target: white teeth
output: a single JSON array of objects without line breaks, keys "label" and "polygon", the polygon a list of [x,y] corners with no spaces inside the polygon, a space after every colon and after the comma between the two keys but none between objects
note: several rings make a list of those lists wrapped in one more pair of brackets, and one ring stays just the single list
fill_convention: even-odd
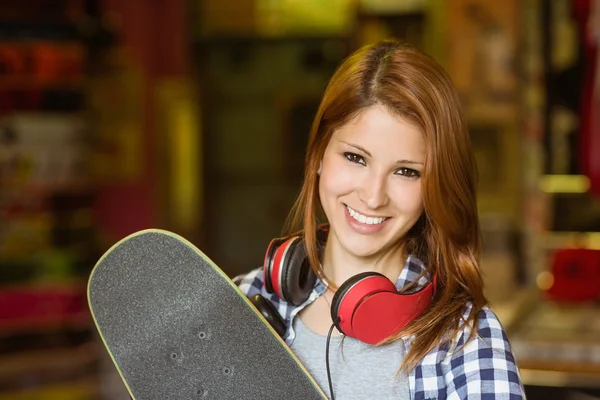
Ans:
[{"label": "white teeth", "polygon": [[382,223],[386,218],[384,217],[368,217],[359,213],[348,206],[347,207],[350,215],[356,220],[364,224],[368,224],[373,225]]}]

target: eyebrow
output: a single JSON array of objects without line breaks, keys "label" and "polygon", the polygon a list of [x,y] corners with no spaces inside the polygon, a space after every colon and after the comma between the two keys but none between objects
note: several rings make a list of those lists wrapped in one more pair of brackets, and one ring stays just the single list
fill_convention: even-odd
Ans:
[{"label": "eyebrow", "polygon": [[[372,157],[371,153],[363,147],[357,144],[355,144],[341,140],[339,141],[341,142],[355,148],[359,150],[365,154],[369,157]],[[397,161],[396,160],[396,164],[420,165],[424,163],[411,160],[402,159]]]}]

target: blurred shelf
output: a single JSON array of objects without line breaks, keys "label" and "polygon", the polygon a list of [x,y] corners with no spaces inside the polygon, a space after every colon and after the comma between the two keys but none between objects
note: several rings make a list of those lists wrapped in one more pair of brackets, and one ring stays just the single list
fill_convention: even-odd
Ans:
[{"label": "blurred shelf", "polygon": [[522,316],[527,313],[533,307],[534,307],[539,298],[538,292],[537,288],[524,287],[513,293],[508,300],[496,301],[494,299],[490,299],[490,306],[510,336],[510,333],[517,325]]},{"label": "blurred shelf", "polygon": [[89,330],[93,328],[93,322],[92,317],[86,314],[68,317],[55,317],[37,318],[23,319],[17,322],[13,322],[9,323],[3,322],[0,328],[0,339],[10,336],[21,335],[27,334],[32,332],[39,333],[51,333],[65,331],[78,331]]},{"label": "blurred shelf", "polygon": [[97,380],[93,379],[87,379],[74,382],[57,385],[52,385],[24,390],[13,391],[0,393],[0,400],[80,400],[84,399],[88,400],[101,399],[99,384]]},{"label": "blurred shelf", "polygon": [[289,33],[263,34],[256,32],[252,33],[243,33],[239,34],[231,33],[217,33],[201,35],[193,40],[193,43],[199,50],[206,46],[216,46],[234,44],[240,44],[255,43],[261,45],[285,43],[320,43],[330,41],[338,41],[345,42],[349,39],[349,35],[339,34],[333,34],[313,33],[309,32],[303,33]]},{"label": "blurred shelf", "polygon": [[467,118],[469,124],[485,124],[490,123],[503,125],[516,125],[518,122],[517,118],[519,109],[513,102],[507,102],[504,104],[496,104],[490,105],[490,102],[483,99],[480,101],[474,101],[465,106],[465,111]]},{"label": "blurred shelf", "polygon": [[68,330],[86,330],[92,328],[92,320],[87,307],[87,288],[85,282],[77,280],[63,283],[28,283],[0,287],[0,339],[5,337],[24,334],[32,332],[54,332]]},{"label": "blurred shelf", "polygon": [[10,122],[19,146],[18,171],[14,174],[8,169],[8,178],[2,182],[0,218],[9,228],[3,240],[16,240],[6,245],[1,260],[4,280],[0,284],[0,400],[83,400],[102,399],[100,377],[101,354],[87,302],[87,277],[81,277],[82,254],[89,256],[88,246],[93,247],[93,237],[82,231],[96,228],[87,218],[97,186],[87,175],[90,158],[87,133],[90,117],[88,107],[90,68],[104,49],[115,43],[115,36],[84,9],[78,10],[78,16],[62,2],[34,1],[21,1],[5,8],[0,26],[0,63],[4,67],[0,74],[0,113],[3,125]]},{"label": "blurred shelf", "polygon": [[600,388],[600,305],[587,303],[575,304],[564,304],[547,301],[540,296],[531,296],[528,305],[523,305],[512,310],[508,334],[516,358],[523,375],[523,380],[526,385],[573,387]]},{"label": "blurred shelf", "polygon": [[508,301],[492,302],[491,306],[506,330],[521,372],[524,384],[540,386],[583,388],[600,388],[600,305],[590,304],[559,304],[544,300],[536,286],[515,292]]},{"label": "blurred shelf", "polygon": [[571,372],[546,370],[542,369],[534,369],[526,367],[521,367],[521,376],[525,385],[568,388],[600,388],[600,373]]},{"label": "blurred shelf", "polygon": [[75,347],[33,351],[22,351],[18,353],[0,356],[0,388],[4,390],[11,390],[16,389],[28,381],[33,381],[46,384],[54,384],[58,381],[62,382],[88,378],[90,376],[95,376],[99,367],[99,354],[95,343],[90,342]]},{"label": "blurred shelf", "polygon": [[[25,43],[33,41],[57,41],[61,43],[80,42],[82,38],[81,31],[79,27],[72,23],[58,22],[53,23],[38,21],[8,20],[4,19],[0,25],[0,41],[7,42]],[[30,8],[35,9],[35,7]]]},{"label": "blurred shelf", "polygon": [[600,250],[600,232],[580,232],[558,231],[549,231],[542,234],[540,238],[540,245],[543,249],[550,250],[561,248],[583,248],[595,250]]},{"label": "blurred shelf", "polygon": [[5,91],[41,91],[50,90],[54,92],[65,91],[65,92],[80,91],[84,91],[86,88],[83,79],[74,79],[70,81],[64,81],[56,82],[44,80],[37,80],[33,77],[25,77],[20,79],[16,79],[12,78],[8,79],[4,78],[0,78],[0,92]]},{"label": "blurred shelf", "polygon": [[2,188],[14,192],[24,193],[25,192],[40,195],[44,195],[56,193],[90,193],[97,190],[97,185],[89,180],[82,180],[78,181],[68,181],[46,182],[15,184],[10,186],[6,185]]}]

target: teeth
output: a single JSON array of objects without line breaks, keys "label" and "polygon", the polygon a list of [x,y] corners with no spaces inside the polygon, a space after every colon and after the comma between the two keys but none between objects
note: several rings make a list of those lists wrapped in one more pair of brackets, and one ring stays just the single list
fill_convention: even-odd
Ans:
[{"label": "teeth", "polygon": [[367,217],[359,213],[348,206],[347,207],[350,215],[356,220],[364,224],[368,224],[373,225],[382,223],[386,218],[384,217],[377,217],[379,218],[371,217]]}]

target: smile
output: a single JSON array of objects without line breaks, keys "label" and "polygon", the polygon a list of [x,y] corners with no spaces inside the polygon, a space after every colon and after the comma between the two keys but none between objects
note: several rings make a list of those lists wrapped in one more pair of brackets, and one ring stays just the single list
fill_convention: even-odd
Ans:
[{"label": "smile", "polygon": [[348,211],[351,217],[357,221],[364,224],[373,225],[377,225],[382,223],[388,218],[386,217],[370,217],[363,215],[346,205]]}]

